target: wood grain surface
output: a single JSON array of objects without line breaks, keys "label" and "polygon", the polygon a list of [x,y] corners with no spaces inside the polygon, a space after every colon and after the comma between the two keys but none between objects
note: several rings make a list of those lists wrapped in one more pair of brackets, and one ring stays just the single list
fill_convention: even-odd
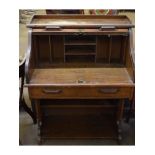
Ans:
[{"label": "wood grain surface", "polygon": [[[30,81],[30,85],[61,85],[59,86],[66,85],[110,85],[124,85],[133,86],[133,83],[126,69],[127,68],[54,68],[52,69],[35,69],[33,73],[32,77]],[[83,80],[83,83],[78,83],[78,80]]]}]

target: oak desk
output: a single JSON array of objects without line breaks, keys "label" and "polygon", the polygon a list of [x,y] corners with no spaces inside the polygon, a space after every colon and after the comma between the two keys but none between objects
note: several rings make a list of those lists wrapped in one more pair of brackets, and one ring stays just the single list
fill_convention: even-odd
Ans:
[{"label": "oak desk", "polygon": [[133,49],[132,38],[132,28],[134,27],[126,16],[79,15],[35,15],[27,26],[29,30],[28,36],[29,42],[27,53],[26,66],[26,80],[30,98],[35,105],[35,109],[37,113],[37,117],[39,136],[40,141],[47,138],[85,138],[111,138],[121,140],[121,134],[120,126],[122,118],[125,99],[132,100],[134,89],[134,67],[131,53]]}]

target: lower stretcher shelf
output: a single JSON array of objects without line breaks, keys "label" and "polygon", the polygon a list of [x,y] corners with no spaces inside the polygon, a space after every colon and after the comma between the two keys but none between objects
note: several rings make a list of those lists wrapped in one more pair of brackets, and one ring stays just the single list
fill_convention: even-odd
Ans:
[{"label": "lower stretcher shelf", "polygon": [[117,133],[117,125],[115,120],[116,120],[114,116],[88,115],[72,115],[74,116],[66,115],[55,115],[47,117],[46,116],[43,120],[43,123],[41,129],[41,138],[66,138],[64,139],[71,138],[96,138],[115,139],[117,139],[118,138]]},{"label": "lower stretcher shelf", "polygon": [[117,128],[118,130],[117,121],[117,116],[118,100],[83,100],[79,99],[81,100],[41,100],[40,103],[41,103],[42,121],[40,128],[40,135],[42,139],[89,139],[87,138],[94,139],[103,139],[101,138],[108,139],[117,139],[118,137]]}]

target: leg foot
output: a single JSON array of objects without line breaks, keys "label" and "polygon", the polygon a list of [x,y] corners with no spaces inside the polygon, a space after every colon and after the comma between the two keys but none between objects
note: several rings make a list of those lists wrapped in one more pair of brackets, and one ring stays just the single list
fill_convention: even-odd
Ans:
[{"label": "leg foot", "polygon": [[42,145],[42,141],[41,137],[38,137],[38,145]]},{"label": "leg foot", "polygon": [[118,139],[118,144],[121,145],[122,143],[122,134],[121,136],[122,132],[121,125],[121,121],[117,121],[117,128],[118,136],[117,141]]}]

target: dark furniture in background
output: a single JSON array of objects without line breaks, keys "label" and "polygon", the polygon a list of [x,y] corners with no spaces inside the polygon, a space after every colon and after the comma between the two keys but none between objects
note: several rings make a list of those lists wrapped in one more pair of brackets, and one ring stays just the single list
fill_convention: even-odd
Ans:
[{"label": "dark furniture in background", "polygon": [[21,79],[20,84],[20,88],[18,89],[20,89],[19,104],[19,108],[21,109],[22,108],[30,115],[33,120],[34,125],[36,122],[36,117],[29,107],[27,105],[24,99],[23,94],[23,90],[25,75],[25,63],[26,59],[25,58],[20,62],[19,67],[19,79]]},{"label": "dark furniture in background", "polygon": [[133,49],[132,36],[132,28],[134,27],[126,16],[80,15],[35,15],[28,26],[29,30],[29,44],[27,53],[26,68],[26,86],[28,87],[30,99],[34,102],[37,115],[39,142],[42,142],[42,140],[60,138],[66,139],[70,138],[75,139],[115,139],[121,142],[121,124],[123,116],[124,107],[124,103],[126,99],[131,103],[134,95],[134,65],[132,59],[131,53]]},{"label": "dark furniture in background", "polygon": [[74,9],[70,10],[72,9],[68,10],[67,9],[65,10],[66,9],[59,10],[55,10],[47,9],[46,12],[46,14],[82,14],[85,12],[82,10],[76,10]]}]

